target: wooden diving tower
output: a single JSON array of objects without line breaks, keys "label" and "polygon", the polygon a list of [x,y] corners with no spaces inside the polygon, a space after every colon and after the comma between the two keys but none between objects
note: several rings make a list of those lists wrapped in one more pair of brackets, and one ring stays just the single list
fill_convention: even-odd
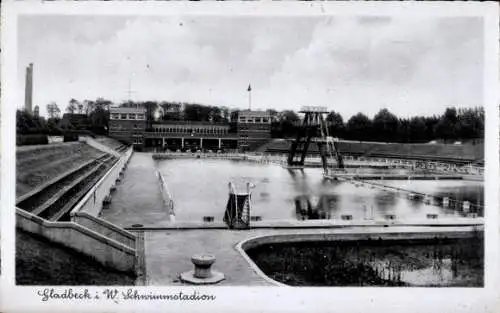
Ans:
[{"label": "wooden diving tower", "polygon": [[302,107],[302,109],[298,112],[304,114],[304,118],[298,128],[296,139],[292,142],[288,157],[288,167],[303,167],[307,155],[312,144],[316,144],[319,151],[325,173],[328,173],[328,158],[335,160],[338,168],[343,169],[344,167],[343,160],[333,139],[328,133],[328,126],[322,115],[329,113],[328,112],[325,107],[310,106]]}]

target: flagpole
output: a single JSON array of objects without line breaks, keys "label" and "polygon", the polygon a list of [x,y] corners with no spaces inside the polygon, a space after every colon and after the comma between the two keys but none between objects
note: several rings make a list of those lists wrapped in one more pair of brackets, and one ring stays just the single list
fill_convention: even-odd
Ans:
[{"label": "flagpole", "polygon": [[252,88],[251,90],[251,86],[250,83],[247,90],[249,94],[249,109],[251,112],[251,94]]}]

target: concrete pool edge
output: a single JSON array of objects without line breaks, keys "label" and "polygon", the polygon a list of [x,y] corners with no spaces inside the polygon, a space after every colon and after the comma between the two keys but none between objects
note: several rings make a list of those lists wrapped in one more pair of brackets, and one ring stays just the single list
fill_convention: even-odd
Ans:
[{"label": "concrete pool edge", "polygon": [[[263,245],[275,243],[310,242],[345,241],[376,240],[402,240],[406,239],[419,240],[442,239],[457,239],[472,238],[479,233],[483,234],[481,237],[484,241],[484,229],[479,230],[475,227],[461,227],[463,228],[454,227],[454,229],[433,229],[421,230],[417,232],[413,229],[408,229],[404,231],[398,230],[391,232],[392,231],[359,232],[359,230],[345,229],[329,229],[323,232],[305,233],[292,233],[265,235],[259,235],[245,239],[236,244],[235,248],[238,252],[245,260],[253,271],[263,279],[273,285],[283,287],[295,287],[276,281],[265,274],[246,252],[248,250]],[[329,231],[334,230],[334,232]]]},{"label": "concrete pool edge", "polygon": [[[336,219],[312,220],[303,221],[293,220],[256,221],[250,223],[250,229],[264,229],[268,228],[273,229],[338,229],[354,227],[384,227],[388,228],[395,227],[466,227],[484,227],[484,218],[478,217],[476,218],[444,218],[435,220],[423,219],[391,220],[371,220],[345,221]],[[162,225],[143,225],[140,227],[127,226],[123,228],[129,231],[134,230],[152,231],[150,230],[179,230],[202,229],[228,229],[228,225],[223,222],[200,222],[177,221],[166,223]]]},{"label": "concrete pool edge", "polygon": [[[180,159],[190,159],[234,161],[241,161],[252,164],[275,165],[287,169],[321,168],[324,166],[320,163],[310,163],[309,165],[296,167],[288,165],[285,157],[277,157],[266,158],[259,154],[231,153],[212,153],[190,152],[170,152],[164,153],[153,152],[150,157],[156,161],[164,161]],[[459,172],[455,173],[450,173],[445,172],[438,174],[405,174],[397,175],[392,179],[401,180],[453,180],[476,181],[484,182],[484,175]],[[380,178],[373,178],[371,174],[366,177],[368,178],[363,178],[364,175],[359,175],[352,173],[347,173],[343,174],[337,173],[339,179],[352,179],[356,177],[360,180],[373,179],[378,180]],[[381,169],[410,169],[409,165],[405,165],[397,163],[388,166],[387,162],[382,162],[383,166]],[[357,161],[355,166],[346,167],[351,169],[362,168],[379,168],[381,167],[366,164],[369,160],[364,161]],[[382,174],[380,180],[392,180],[388,178],[385,179]],[[378,177],[381,175],[376,175],[373,177]],[[411,160],[416,162],[419,160]]]}]

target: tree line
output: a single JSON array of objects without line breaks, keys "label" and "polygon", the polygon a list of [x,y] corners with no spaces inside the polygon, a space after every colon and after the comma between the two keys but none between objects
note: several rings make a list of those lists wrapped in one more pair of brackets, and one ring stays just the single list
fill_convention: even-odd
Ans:
[{"label": "tree line", "polygon": [[[483,107],[463,108],[457,109],[449,106],[441,115],[425,116],[417,116],[405,118],[398,117],[387,109],[382,109],[372,118],[360,112],[345,120],[340,113],[333,111],[329,112],[325,118],[330,136],[351,140],[398,142],[406,143],[415,142],[428,142],[433,140],[442,139],[448,141],[484,138],[484,111]],[[140,107],[146,109],[149,126],[154,122],[169,121],[192,121],[228,124],[234,126],[238,117],[238,111],[224,106],[211,106],[195,103],[159,101],[126,101],[119,105],[123,107]],[[73,125],[61,118],[61,111],[57,103],[48,103],[47,108],[48,118],[36,117],[19,109],[17,113],[17,128],[18,134],[59,133],[69,130],[77,129],[79,125]],[[71,98],[65,109],[66,113],[77,114],[87,117],[86,129],[101,134],[107,134],[109,119],[109,109],[114,103],[101,97],[95,100],[79,101]],[[301,122],[299,114],[292,110],[277,111],[273,109],[266,110],[271,117],[271,138],[292,138],[296,136]]]},{"label": "tree line", "polygon": [[[399,118],[387,109],[381,109],[372,119],[360,112],[352,116],[346,122],[338,112],[332,111],[325,118],[330,136],[351,140],[411,143],[428,142],[434,140],[456,141],[461,140],[478,139],[484,137],[484,111],[482,107],[456,109],[452,107],[446,109],[442,115],[426,116],[416,116],[408,118]],[[272,136],[278,138],[288,138],[296,136],[300,119],[295,111],[284,111],[280,112],[270,111],[274,116],[272,127]]]},{"label": "tree line", "polygon": [[37,116],[23,110],[17,110],[16,115],[16,127],[17,133],[25,135],[32,134],[61,135],[73,131],[90,131],[97,134],[108,135],[109,113],[109,108],[112,102],[101,98],[94,100],[87,100],[80,102],[74,99],[70,100],[66,109],[66,113],[75,114],[79,114],[81,120],[83,125],[74,125],[70,120],[64,119],[61,115],[61,109],[54,101],[46,105],[48,117]]}]

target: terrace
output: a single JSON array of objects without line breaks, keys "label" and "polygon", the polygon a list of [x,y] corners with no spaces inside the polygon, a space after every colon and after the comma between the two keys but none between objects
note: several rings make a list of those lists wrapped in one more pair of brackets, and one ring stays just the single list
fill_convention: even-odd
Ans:
[{"label": "terrace", "polygon": [[[484,159],[484,144],[470,145],[434,144],[414,144],[392,143],[359,142],[349,141],[339,141],[338,147],[342,154],[354,156],[379,157],[402,159],[425,160],[465,163],[480,162]],[[261,152],[268,153],[286,153],[290,150],[291,142],[287,140],[274,140],[257,149]],[[312,145],[310,148],[310,154],[318,154],[319,152],[316,146]]]},{"label": "terrace", "polygon": [[76,203],[116,161],[115,157],[94,148],[86,144],[78,142],[49,146],[23,147],[18,150],[17,157],[17,207],[50,221],[69,220],[69,212]]}]

